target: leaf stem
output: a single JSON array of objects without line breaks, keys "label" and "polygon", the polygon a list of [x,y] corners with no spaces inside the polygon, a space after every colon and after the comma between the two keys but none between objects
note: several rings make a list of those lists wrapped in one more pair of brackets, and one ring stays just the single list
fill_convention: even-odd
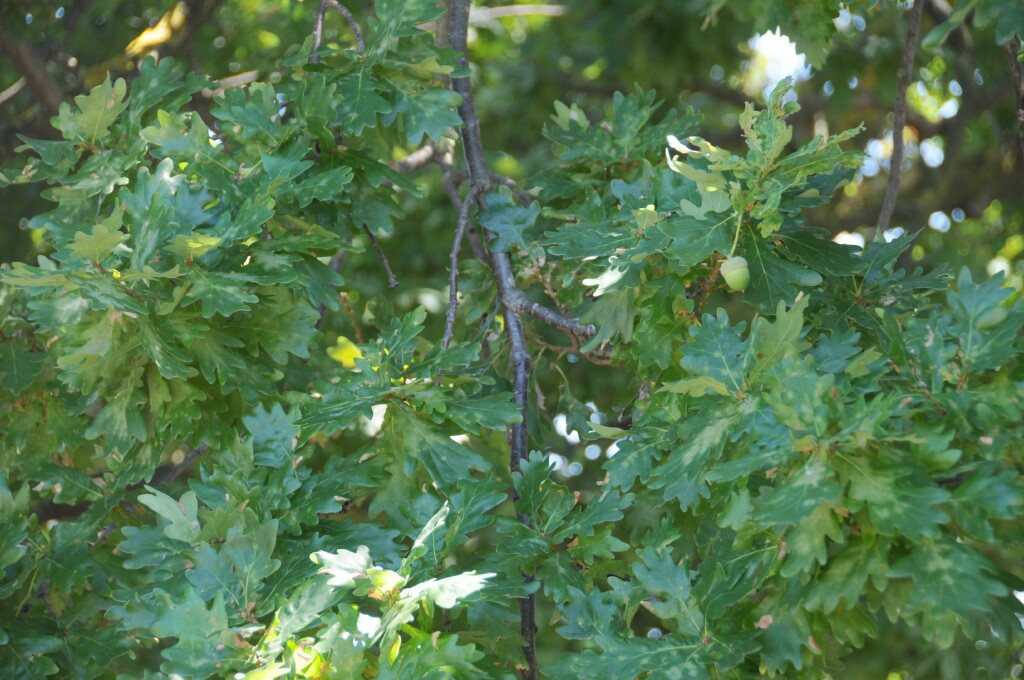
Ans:
[{"label": "leaf stem", "polygon": [[736,226],[734,239],[731,247],[727,257],[730,258],[733,256],[738,245],[739,240],[743,221],[744,212],[739,212]]}]

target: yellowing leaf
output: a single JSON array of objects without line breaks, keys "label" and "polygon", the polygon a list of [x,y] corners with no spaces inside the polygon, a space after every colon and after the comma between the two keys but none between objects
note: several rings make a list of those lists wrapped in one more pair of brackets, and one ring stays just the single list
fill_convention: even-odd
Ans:
[{"label": "yellowing leaf", "polygon": [[358,346],[345,336],[339,336],[334,347],[327,349],[328,356],[342,364],[346,368],[355,368],[355,359],[363,357],[363,353]]},{"label": "yellowing leaf", "polygon": [[189,235],[180,235],[175,238],[167,248],[167,250],[184,258],[191,260],[206,254],[216,248],[222,243],[223,239],[219,237],[210,236],[198,233],[194,233]]},{"label": "yellowing leaf", "polygon": [[165,13],[155,25],[146,29],[133,40],[125,49],[125,54],[131,57],[135,57],[146,53],[172,40],[174,33],[184,26],[187,13],[187,7],[185,2],[178,2],[171,10]]}]

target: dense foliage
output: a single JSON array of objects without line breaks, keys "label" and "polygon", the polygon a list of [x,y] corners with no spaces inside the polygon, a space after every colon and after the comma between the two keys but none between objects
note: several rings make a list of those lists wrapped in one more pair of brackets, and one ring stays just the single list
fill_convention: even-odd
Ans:
[{"label": "dense foliage", "polygon": [[[539,172],[515,182],[486,167],[470,90],[465,2],[379,0],[322,45],[308,11],[281,29],[303,35],[281,49],[271,78],[227,88],[170,57],[145,57],[136,42],[137,72],[109,75],[56,109],[56,138],[21,134],[20,159],[0,171],[5,192],[40,186],[49,207],[25,220],[38,242],[37,260],[7,263],[0,273],[0,662],[4,677],[494,678],[540,675],[588,678],[851,677],[892,672],[918,677],[1005,677],[1020,670],[1024,524],[1024,308],[1018,280],[947,267],[906,267],[917,230],[869,230],[866,247],[839,244],[816,216],[864,183],[857,125],[840,134],[803,135],[794,80],[784,79],[727,125],[704,123],[700,97],[673,106],[641,85],[613,94],[603,106],[556,100],[529,159]],[[1024,22],[1013,3],[963,2],[928,33],[924,48],[941,51],[971,10],[1016,52]],[[821,66],[829,54],[838,4],[796,2],[811,62]],[[780,21],[783,2],[701,4],[709,21]],[[483,113],[491,106],[484,72],[474,79]]]}]

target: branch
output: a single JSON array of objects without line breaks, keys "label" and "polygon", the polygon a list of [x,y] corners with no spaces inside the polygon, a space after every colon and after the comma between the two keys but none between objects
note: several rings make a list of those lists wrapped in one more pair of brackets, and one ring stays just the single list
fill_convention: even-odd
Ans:
[{"label": "branch", "polygon": [[14,41],[5,34],[0,31],[0,50],[10,58],[16,69],[25,79],[35,98],[44,112],[50,116],[58,115],[63,92],[59,84],[47,71],[45,61],[28,46]]},{"label": "branch", "polygon": [[345,19],[354,35],[359,52],[366,52],[366,47],[362,32],[356,20],[349,10],[335,0],[322,0],[316,12],[314,21],[312,50],[313,54],[310,59],[310,63],[320,63],[320,57],[316,52],[320,49],[323,38],[323,25],[325,16],[328,9],[334,9]]},{"label": "branch", "polygon": [[913,73],[913,67],[922,13],[927,0],[917,0],[909,13],[906,40],[898,75],[898,86],[893,121],[893,150],[890,162],[889,179],[885,197],[877,223],[877,230],[887,229],[893,214],[898,196],[902,170],[901,168],[904,151],[903,132],[906,116],[907,92]]},{"label": "branch", "polygon": [[1022,153],[1024,155],[1024,67],[1018,59],[1019,46],[1020,38],[1016,34],[1004,44],[1009,59],[1015,96],[1016,113],[1018,125],[1018,135]]},{"label": "branch", "polygon": [[572,318],[563,315],[529,299],[521,290],[514,289],[510,296],[509,303],[513,310],[519,313],[525,313],[535,317],[556,328],[560,329],[568,334],[583,337],[592,337],[596,332],[595,325],[589,324],[584,325]]},{"label": "branch", "polygon": [[[505,330],[509,342],[514,400],[520,410],[521,421],[510,426],[510,469],[514,472],[519,470],[521,461],[528,455],[528,432],[530,361],[524,333],[513,303],[517,290],[510,262],[507,253],[493,253],[491,260],[500,298],[505,311]],[[471,193],[485,191],[490,182],[480,135],[480,125],[475,108],[469,76],[452,77],[452,87],[463,99],[457,110],[464,124],[460,131],[469,175]],[[525,643],[523,649],[527,667],[522,671],[523,680],[537,680],[538,666],[536,655],[536,625],[535,594],[520,599],[520,631]],[[459,56],[460,71],[469,72],[467,38],[470,9],[470,0],[450,0],[448,36],[451,46]],[[529,525],[531,521],[530,513],[520,511],[517,516],[523,524]],[[465,207],[471,201],[465,200],[462,207],[468,211]]]},{"label": "branch", "polygon": [[369,237],[372,245],[376,251],[381,261],[387,275],[389,288],[395,288],[400,285],[391,268],[388,260],[376,237],[370,228],[364,224],[363,229]]}]

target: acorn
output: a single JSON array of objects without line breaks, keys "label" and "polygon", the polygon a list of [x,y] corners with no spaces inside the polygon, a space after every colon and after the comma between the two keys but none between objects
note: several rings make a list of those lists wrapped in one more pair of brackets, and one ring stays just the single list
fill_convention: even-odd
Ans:
[{"label": "acorn", "polygon": [[736,292],[743,291],[748,285],[750,281],[750,273],[747,260],[741,256],[730,257],[723,261],[720,267],[720,272],[724,279],[729,290]]}]

